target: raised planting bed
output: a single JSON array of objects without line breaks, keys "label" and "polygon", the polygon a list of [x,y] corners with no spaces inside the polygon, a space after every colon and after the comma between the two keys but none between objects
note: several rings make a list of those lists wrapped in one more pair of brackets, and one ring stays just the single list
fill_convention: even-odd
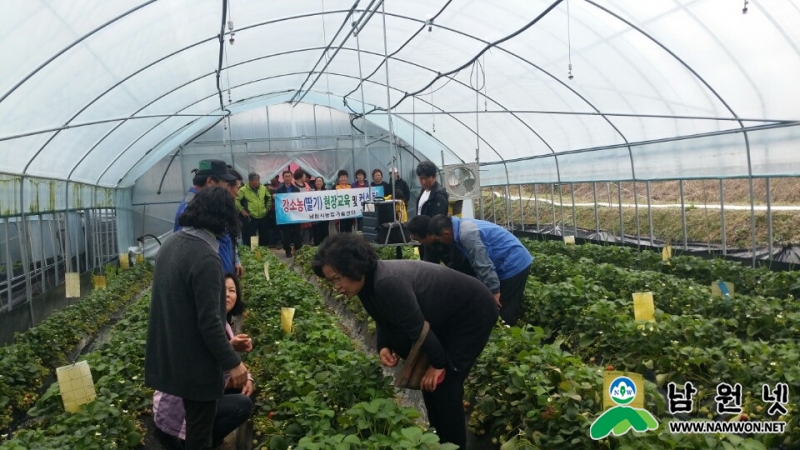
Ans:
[{"label": "raised planting bed", "polygon": [[119,316],[124,308],[149,285],[153,272],[148,264],[141,264],[109,276],[107,289],[94,289],[86,298],[55,313],[37,326],[17,335],[14,343],[0,348],[0,429],[3,435],[9,433],[26,419],[25,413],[41,394],[44,386],[54,379],[55,368],[72,362],[83,349],[92,342],[98,331]]},{"label": "raised planting bed", "polygon": [[[377,357],[363,352],[340,328],[338,317],[329,312],[316,288],[292,269],[283,264],[266,249],[259,249],[256,253],[241,247],[240,254],[245,270],[243,298],[247,304],[242,330],[254,340],[254,350],[243,357],[256,381],[256,410],[253,417],[254,447],[282,450],[289,448],[393,449],[397,448],[452,449],[451,445],[438,443],[438,436],[423,429],[415,422],[421,415],[416,409],[400,407],[394,400],[394,389],[389,378],[384,375]],[[292,333],[286,334],[281,327],[281,307],[296,307]],[[264,262],[269,262],[270,280],[265,280]]]}]

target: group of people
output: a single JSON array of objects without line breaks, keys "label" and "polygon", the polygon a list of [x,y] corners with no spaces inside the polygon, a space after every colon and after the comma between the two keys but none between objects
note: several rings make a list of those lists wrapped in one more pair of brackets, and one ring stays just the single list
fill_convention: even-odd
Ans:
[{"label": "group of people", "polygon": [[419,164],[416,171],[422,190],[417,200],[417,215],[407,224],[412,237],[421,243],[422,261],[395,260],[379,261],[375,249],[359,236],[344,234],[329,237],[318,249],[312,262],[315,274],[328,280],[339,293],[348,297],[357,296],[377,326],[377,351],[383,366],[396,367],[400,358],[407,358],[412,346],[421,336],[426,323],[429,329],[420,348],[427,354],[430,366],[423,376],[420,385],[430,424],[435,428],[441,440],[466,449],[466,427],[463,406],[465,380],[486,344],[499,316],[509,325],[515,325],[521,314],[525,287],[533,258],[514,235],[491,222],[447,216],[449,201],[447,193],[436,180],[439,168],[427,160]]},{"label": "group of people", "polygon": [[377,349],[382,365],[395,368],[401,358],[407,358],[412,346],[420,337],[427,321],[429,329],[420,348],[427,354],[430,366],[423,376],[420,385],[430,424],[442,440],[466,449],[466,427],[463,407],[464,397],[464,383],[473,365],[485,347],[499,315],[509,324],[516,323],[522,308],[522,299],[532,258],[515,237],[501,228],[483,221],[437,215],[432,219],[426,216],[416,216],[429,223],[424,239],[428,247],[451,246],[467,259],[477,277],[426,261],[396,260],[379,260],[374,247],[361,237],[353,234],[340,234],[330,237],[318,248],[312,263],[315,274],[328,280],[339,293],[348,297],[357,296],[367,312],[375,320],[377,331]]},{"label": "group of people", "polygon": [[[254,172],[248,174],[248,183],[239,190],[236,199],[236,207],[239,212],[242,225],[241,235],[243,244],[248,245],[252,237],[258,235],[258,246],[268,246],[273,244],[269,238],[272,230],[280,231],[280,238],[286,257],[290,257],[305,245],[318,245],[330,234],[332,226],[338,232],[348,233],[354,230],[362,231],[360,219],[344,219],[332,221],[318,221],[311,223],[277,225],[276,218],[274,196],[278,194],[343,189],[375,187],[380,186],[384,188],[384,196],[392,196],[392,185],[383,179],[383,171],[377,168],[372,171],[372,182],[368,184],[366,180],[366,171],[359,169],[355,172],[356,180],[351,184],[347,170],[338,170],[336,183],[330,189],[322,176],[317,176],[312,179],[304,169],[298,168],[293,171],[286,170],[271,180],[269,184],[262,185],[260,176]],[[395,186],[394,191],[395,198],[406,203],[410,195],[410,187],[399,175],[396,169],[393,170]]]},{"label": "group of people", "polygon": [[[316,274],[329,280],[340,294],[358,297],[377,325],[377,349],[382,365],[393,367],[406,357],[427,323],[430,328],[421,346],[431,364],[420,383],[429,419],[442,441],[466,447],[466,428],[463,411],[464,381],[489,339],[498,317],[513,326],[522,314],[522,300],[532,258],[516,237],[501,227],[485,221],[448,216],[448,194],[437,182],[438,167],[426,160],[415,169],[422,189],[417,199],[416,215],[408,224],[412,238],[420,242],[422,261],[379,261],[374,248],[363,237],[352,233],[318,234],[314,226],[282,229],[284,248],[289,256],[291,242],[298,250],[312,230],[318,248],[311,264]],[[244,308],[238,282],[243,273],[235,248],[237,233],[264,236],[269,228],[258,220],[268,217],[273,194],[327,189],[321,176],[311,182],[303,169],[282,172],[283,184],[263,186],[257,173],[249,174],[246,186],[240,174],[220,160],[203,160],[195,173],[193,185],[176,212],[175,234],[164,243],[156,257],[147,340],[145,383],[156,390],[153,407],[156,425],[164,434],[183,440],[186,448],[211,448],[251,415],[254,382],[238,354],[253,349],[248,335],[234,333],[230,323]],[[394,186],[384,181],[382,171],[375,169],[372,184],[393,190],[397,199],[409,199],[408,185],[395,173]],[[358,169],[355,183],[349,183],[347,171],[339,171],[335,189],[366,187],[366,172]]]}]

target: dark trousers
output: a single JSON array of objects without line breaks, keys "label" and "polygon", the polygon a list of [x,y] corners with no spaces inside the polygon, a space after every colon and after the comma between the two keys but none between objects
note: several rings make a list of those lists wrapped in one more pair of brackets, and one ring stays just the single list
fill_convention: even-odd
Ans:
[{"label": "dark trousers", "polygon": [[462,449],[466,449],[466,422],[463,404],[464,390],[464,383],[469,371],[457,372],[448,368],[443,382],[437,386],[434,392],[421,391],[426,408],[430,425],[435,428],[441,442],[456,444]]},{"label": "dark trousers", "polygon": [[340,219],[339,222],[339,232],[342,233],[351,233],[353,229],[355,223],[355,219]]},{"label": "dark trousers", "polygon": [[268,245],[270,246],[274,245],[278,243],[280,239],[280,232],[277,225],[276,220],[276,214],[274,210],[270,210],[267,214],[267,221],[268,233],[267,231]]},{"label": "dark trousers", "polygon": [[217,407],[217,401],[196,401],[183,399],[183,403],[185,412],[186,434],[185,445],[187,449],[195,449],[202,450],[212,448],[212,433]]},{"label": "dark trousers", "polygon": [[500,309],[500,315],[504,322],[514,327],[522,314],[522,305],[524,294],[526,284],[530,270],[530,265],[520,273],[509,278],[500,281],[500,302],[502,306]]},{"label": "dark trousers", "polygon": [[302,242],[300,230],[300,226],[296,223],[291,225],[282,225],[279,227],[281,231],[281,238],[282,244],[287,256],[291,255],[291,244],[294,243],[295,251],[299,251],[302,247]]},{"label": "dark trousers", "polygon": [[217,403],[216,412],[212,435],[214,445],[218,445],[223,441],[225,437],[237,428],[249,418],[253,408],[253,403],[250,397],[242,394],[237,390],[229,390]]},{"label": "dark trousers", "polygon": [[269,244],[268,238],[269,228],[269,222],[266,216],[259,219],[251,218],[243,218],[242,223],[242,233],[243,245],[250,247],[250,240],[252,236],[258,235],[258,246],[268,246]]},{"label": "dark trousers", "polygon": [[314,245],[320,245],[324,239],[328,237],[329,231],[329,221],[322,221],[320,222],[316,222],[312,225],[313,235],[313,239]]}]

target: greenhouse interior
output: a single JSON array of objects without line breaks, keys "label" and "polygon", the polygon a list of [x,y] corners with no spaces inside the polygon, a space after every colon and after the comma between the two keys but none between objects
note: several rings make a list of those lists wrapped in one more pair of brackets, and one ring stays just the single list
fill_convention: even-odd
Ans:
[{"label": "greenhouse interior", "polygon": [[[213,449],[800,449],[800,0],[12,0],[3,5],[8,29],[0,36],[0,449],[194,448],[192,442],[213,427]],[[155,329],[170,305],[210,298],[215,305],[233,291],[247,309],[214,319],[215,338],[224,330],[232,345],[224,345],[246,367],[249,382],[215,356],[213,373],[229,387],[218,401],[173,392],[154,381]],[[387,342],[387,312],[371,309],[365,296],[396,298],[397,292],[345,290],[343,278],[371,282],[382,270],[424,270],[425,276],[405,280],[415,316],[426,322],[435,299],[427,299],[453,279],[465,295],[490,301],[499,318],[469,365],[450,360],[455,330],[467,325],[430,316],[430,334],[420,324],[406,330],[407,348],[389,365],[380,346]],[[174,291],[158,283],[202,261],[177,250],[179,241],[205,242],[218,251],[224,280],[197,278]],[[336,271],[335,251],[361,251],[342,244],[357,235],[378,258],[373,273]],[[431,357],[419,388],[396,387],[414,341]],[[237,424],[221,432],[229,391],[249,405]],[[180,416],[173,434],[159,421],[167,398],[178,398]],[[210,211],[239,213],[220,233],[201,225]],[[215,404],[215,422],[201,430],[197,404]],[[181,339],[211,355],[209,339]],[[524,272],[507,273],[510,265],[532,258]],[[166,334],[188,330],[167,318]],[[445,197],[444,223],[433,215]],[[519,317],[503,315],[519,301]],[[233,260],[224,261],[223,247],[232,247]],[[479,289],[464,288],[477,277]]]}]

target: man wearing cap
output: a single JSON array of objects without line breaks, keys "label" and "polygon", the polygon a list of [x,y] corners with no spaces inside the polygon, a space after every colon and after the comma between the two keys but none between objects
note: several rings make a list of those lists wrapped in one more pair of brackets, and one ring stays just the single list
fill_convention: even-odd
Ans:
[{"label": "man wearing cap", "polygon": [[231,181],[236,181],[236,177],[228,172],[227,164],[223,161],[219,160],[201,160],[198,169],[194,171],[193,185],[189,190],[176,211],[174,223],[173,232],[177,232],[181,227],[178,223],[178,218],[184,211],[187,205],[202,188],[206,187],[217,186],[227,188],[227,182]]},{"label": "man wearing cap", "polygon": [[248,184],[242,187],[239,191],[235,201],[237,209],[244,218],[242,226],[242,237],[244,245],[250,245],[251,237],[258,234],[258,246],[268,246],[268,237],[269,223],[267,215],[272,201],[272,197],[267,187],[260,183],[260,176],[254,172],[248,174]]}]

